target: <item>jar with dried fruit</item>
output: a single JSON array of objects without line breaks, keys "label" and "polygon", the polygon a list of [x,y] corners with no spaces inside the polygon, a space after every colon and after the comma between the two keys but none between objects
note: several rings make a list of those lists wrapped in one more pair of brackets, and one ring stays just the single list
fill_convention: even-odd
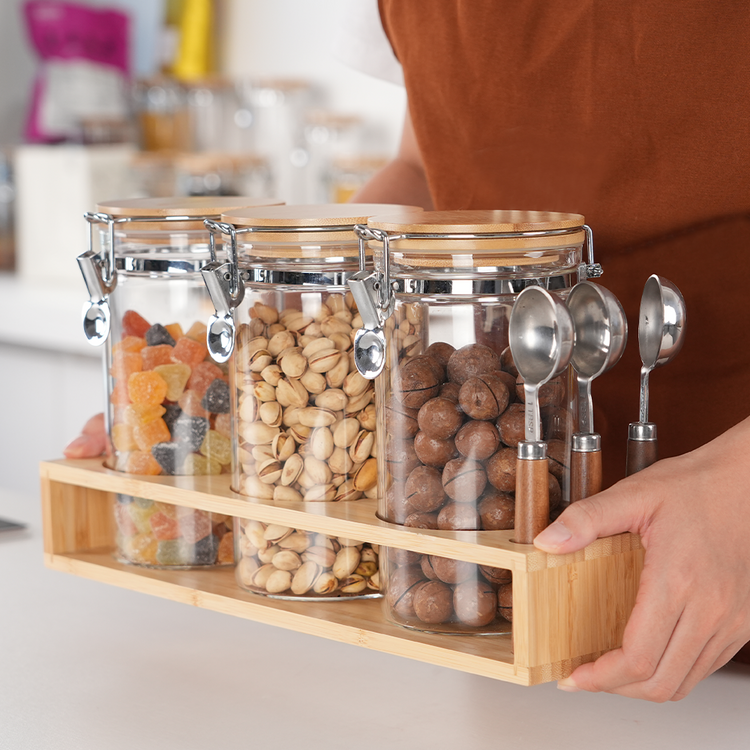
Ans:
[{"label": "jar with dried fruit", "polygon": [[[227,373],[208,359],[206,325],[212,307],[200,271],[210,260],[209,235],[203,222],[208,217],[218,218],[224,210],[254,203],[252,198],[129,199],[98,205],[98,213],[86,215],[91,229],[92,248],[78,259],[92,298],[83,324],[91,342],[103,345],[107,400],[105,412],[109,440],[107,465],[119,471],[143,475],[189,475],[229,473],[232,456]],[[188,567],[233,563],[232,518],[119,494],[113,506],[116,529],[116,547],[119,558],[125,562],[155,567]]]},{"label": "jar with dried fruit", "polygon": [[[218,290],[217,311],[231,307],[236,334],[228,369],[235,426],[233,488],[256,501],[284,503],[357,501],[377,497],[376,420],[373,383],[360,375],[353,362],[353,334],[363,324],[346,282],[359,269],[359,243],[353,228],[374,213],[404,209],[399,206],[336,204],[275,207],[226,212],[219,223],[208,223],[216,241],[221,240],[228,250],[230,278],[234,273],[242,290],[233,301]],[[283,598],[347,598],[379,595],[377,549],[371,544],[250,521],[237,521],[238,584],[253,592]]]},{"label": "jar with dried fruit", "polygon": [[[587,230],[581,215],[527,211],[426,212],[416,217],[376,216],[357,232],[368,241],[377,260],[377,295],[373,295],[373,314],[380,314],[385,341],[385,367],[375,384],[378,413],[379,515],[389,522],[427,529],[503,532],[513,535],[516,449],[524,437],[524,394],[508,345],[508,317],[516,296],[527,285],[538,285],[563,296],[582,277],[597,272],[592,259],[585,264],[582,253]],[[391,549],[380,557],[387,616],[397,623],[422,630],[461,633],[508,632],[511,572],[439,557]],[[548,441],[550,502],[554,514],[568,495],[568,474],[574,389],[569,371],[540,388],[544,438]]]}]

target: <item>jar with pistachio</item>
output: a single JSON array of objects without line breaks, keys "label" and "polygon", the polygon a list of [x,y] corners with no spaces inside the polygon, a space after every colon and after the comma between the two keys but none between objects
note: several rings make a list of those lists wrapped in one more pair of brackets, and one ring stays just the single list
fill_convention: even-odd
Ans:
[{"label": "jar with pistachio", "polygon": [[[358,270],[359,245],[353,227],[381,210],[403,210],[398,206],[340,204],[327,206],[290,206],[231,212],[211,228],[215,235],[235,244],[229,255],[237,258],[238,281],[243,287],[242,300],[234,306],[235,342],[229,366],[234,428],[233,488],[251,501],[284,504],[369,501],[375,510],[377,494],[377,426],[373,384],[357,371],[353,357],[353,339],[363,322],[345,281]],[[379,596],[378,552],[371,544],[298,529],[238,520],[236,532],[239,585],[251,591],[277,597],[342,598]]]},{"label": "jar with pistachio", "polygon": [[[526,285],[540,285],[564,297],[588,267],[582,260],[585,231],[582,215],[527,211],[431,211],[412,218],[375,216],[359,231],[378,250],[388,241],[390,266],[379,264],[379,288],[388,290],[390,298],[383,327],[386,366],[376,380],[379,516],[389,522],[417,528],[457,532],[481,532],[484,541],[512,539],[515,519],[516,459],[519,441],[524,441],[524,391],[508,348],[508,318],[517,295]],[[386,617],[397,624],[424,631],[469,634],[508,633],[511,617],[511,571],[405,550],[382,550],[380,574]],[[540,388],[542,432],[547,443],[549,511],[556,513],[569,494],[569,463],[572,429],[572,370]]]}]

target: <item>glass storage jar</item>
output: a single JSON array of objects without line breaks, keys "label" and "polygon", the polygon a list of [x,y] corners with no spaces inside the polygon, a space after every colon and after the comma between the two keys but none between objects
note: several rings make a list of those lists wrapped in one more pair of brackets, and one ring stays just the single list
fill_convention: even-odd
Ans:
[{"label": "glass storage jar", "polygon": [[[380,325],[368,327],[380,336],[385,351],[384,368],[376,381],[379,516],[389,522],[417,528],[478,531],[509,530],[514,526],[515,463],[518,442],[524,440],[524,392],[508,346],[508,317],[516,296],[524,287],[535,284],[563,297],[580,278],[597,274],[597,268],[582,261],[584,240],[588,230],[581,215],[522,211],[425,212],[417,217],[374,217],[357,232],[369,243],[376,258],[370,317],[377,317]],[[387,617],[400,625],[433,632],[474,633],[509,632],[511,571],[400,550],[389,550],[380,556],[382,586]],[[543,436],[547,443],[551,508],[560,508],[567,495],[573,400],[571,369],[541,388]]]},{"label": "glass storage jar", "polygon": [[[223,210],[253,202],[246,198],[194,198],[123,200],[98,205],[97,212],[86,216],[91,228],[92,248],[78,259],[92,298],[83,323],[91,343],[103,344],[107,400],[105,419],[109,439],[107,465],[115,470],[142,475],[189,475],[229,473],[231,461],[229,394],[226,373],[208,358],[205,323],[213,309],[200,272],[210,259],[207,231],[203,222],[206,217],[218,218]],[[232,520],[228,517],[119,494],[114,505],[118,556],[125,562],[162,567],[188,567],[233,562]]]},{"label": "glass storage jar", "polygon": [[[232,405],[235,418],[233,488],[254,501],[295,503],[352,501],[377,497],[374,386],[357,372],[352,359],[352,337],[361,322],[346,282],[358,269],[358,241],[353,228],[373,213],[404,208],[396,206],[342,204],[289,206],[225,212],[220,223],[209,223],[216,237],[227,237],[234,262],[215,268],[219,279],[236,274],[237,300],[217,298],[217,310],[232,308],[237,331],[229,371]],[[257,522],[237,520],[238,584],[253,592],[280,597],[331,598],[378,596],[377,548],[359,541],[308,533],[305,529],[266,527]],[[219,358],[229,357],[228,351],[220,349]]]}]

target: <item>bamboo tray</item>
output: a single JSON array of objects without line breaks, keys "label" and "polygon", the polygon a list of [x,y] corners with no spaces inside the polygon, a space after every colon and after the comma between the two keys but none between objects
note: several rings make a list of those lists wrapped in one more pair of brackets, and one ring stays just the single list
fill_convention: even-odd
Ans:
[{"label": "bamboo tray", "polygon": [[[43,508],[45,564],[52,569],[268,624],[518,684],[531,685],[566,677],[579,665],[621,645],[622,633],[635,601],[644,554],[638,535],[626,534],[601,539],[576,554],[556,556],[510,541],[513,531],[458,532],[411,529],[383,522],[375,516],[375,501],[362,500],[351,503],[287,503],[251,502],[231,491],[228,476],[172,477],[142,477],[114,472],[103,467],[100,459],[48,461],[40,465]],[[275,600],[245,592],[236,585],[232,569],[174,571],[149,569],[121,564],[113,556],[115,530],[111,502],[116,492],[238,517],[282,524],[311,531],[359,539],[377,544],[509,569],[513,572],[513,634],[481,637],[426,634],[392,625],[383,618],[380,600],[315,602]]]}]

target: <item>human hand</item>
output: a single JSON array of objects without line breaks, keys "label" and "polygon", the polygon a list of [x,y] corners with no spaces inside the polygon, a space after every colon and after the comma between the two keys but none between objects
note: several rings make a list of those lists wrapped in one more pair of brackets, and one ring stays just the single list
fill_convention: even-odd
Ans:
[{"label": "human hand", "polygon": [[595,496],[574,503],[552,524],[535,538],[535,546],[549,553],[563,554],[579,550],[597,538],[629,531],[640,534],[647,553],[635,605],[623,635],[623,646],[577,668],[570,677],[559,682],[557,687],[570,691],[607,692],[659,702],[683,699],[700,681],[725,664],[750,638],[750,507],[747,498],[750,481],[750,418],[692,453],[659,462]]},{"label": "human hand", "polygon": [[64,450],[64,455],[68,458],[91,458],[99,456],[104,452],[106,441],[106,436],[104,420],[104,414],[100,413],[88,420],[84,426],[81,435],[74,439]]}]

